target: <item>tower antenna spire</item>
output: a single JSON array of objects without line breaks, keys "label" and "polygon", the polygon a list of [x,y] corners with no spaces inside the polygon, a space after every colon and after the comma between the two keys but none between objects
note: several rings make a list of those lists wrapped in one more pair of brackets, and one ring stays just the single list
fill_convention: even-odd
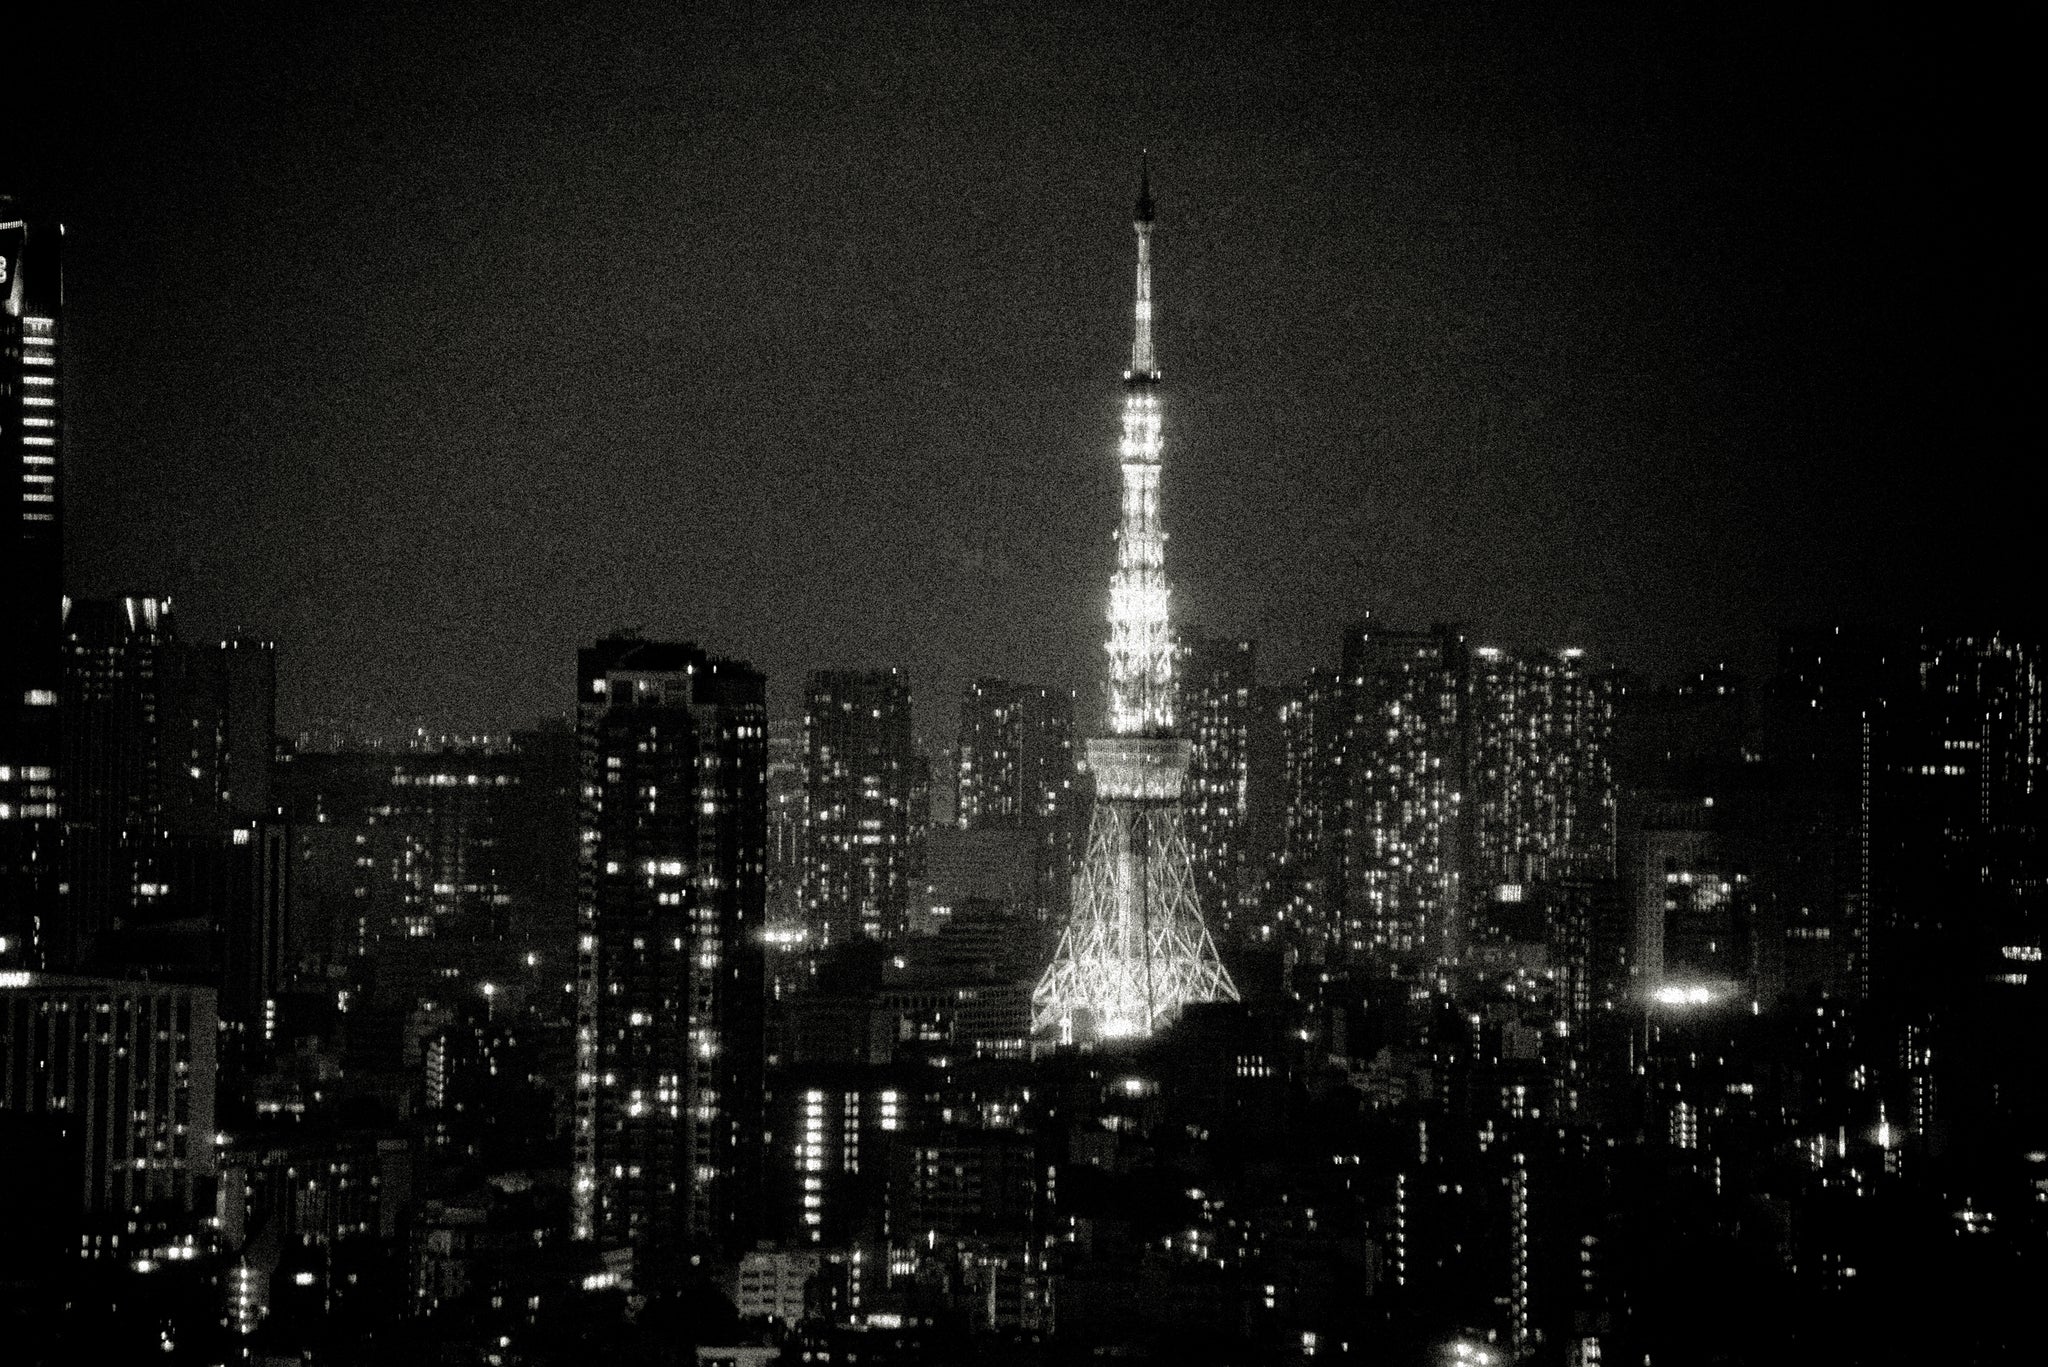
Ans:
[{"label": "tower antenna spire", "polygon": [[1137,252],[1134,331],[1130,367],[1126,379],[1159,378],[1152,338],[1152,310],[1150,242],[1154,221],[1154,205],[1149,186],[1149,149],[1141,151],[1141,170],[1139,194],[1135,206],[1133,224],[1137,239]]}]

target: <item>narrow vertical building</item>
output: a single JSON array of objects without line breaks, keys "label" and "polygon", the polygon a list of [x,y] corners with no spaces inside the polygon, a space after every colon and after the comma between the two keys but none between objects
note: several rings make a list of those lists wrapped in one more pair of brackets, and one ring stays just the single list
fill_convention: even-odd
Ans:
[{"label": "narrow vertical building", "polygon": [[165,773],[165,684],[180,668],[171,599],[158,596],[132,595],[115,599],[65,600],[59,791],[66,831],[67,909],[50,940],[52,960],[76,969],[107,952],[106,937],[117,928],[147,919],[185,890],[174,886],[163,840],[167,792],[183,775]]},{"label": "narrow vertical building", "polygon": [[58,705],[61,691],[63,403],[61,224],[21,213],[12,199],[0,195],[0,457],[6,464],[7,493],[0,500],[0,716],[0,965],[46,961],[44,938],[57,932],[59,805],[55,782],[59,746]]},{"label": "narrow vertical building", "polygon": [[886,939],[904,932],[921,872],[921,798],[928,803],[928,782],[913,740],[910,689],[907,677],[894,668],[875,671],[819,671],[811,674],[806,694],[802,903],[809,947],[818,952],[852,939]]},{"label": "narrow vertical building", "polygon": [[1425,631],[1397,631],[1369,624],[1346,633],[1344,673],[1356,695],[1351,742],[1346,748],[1345,783],[1349,795],[1343,881],[1347,941],[1354,952],[1364,952],[1376,969],[1405,977],[1424,973],[1462,948],[1464,903],[1469,880],[1468,763],[1469,652],[1462,631],[1444,625]]},{"label": "narrow vertical building", "polygon": [[1179,714],[1192,748],[1185,803],[1201,903],[1214,929],[1227,943],[1251,902],[1251,879],[1258,862],[1252,850],[1252,750],[1257,692],[1255,642],[1184,631],[1180,643]]},{"label": "narrow vertical building", "polygon": [[1347,842],[1352,798],[1345,761],[1353,743],[1357,704],[1355,681],[1346,673],[1316,666],[1280,700],[1277,715],[1283,758],[1285,805],[1278,841],[1274,897],[1266,932],[1301,944],[1337,943],[1343,931]]},{"label": "narrow vertical building", "polygon": [[643,1288],[698,1253],[730,1251],[752,1238],[759,1196],[763,1077],[763,929],[765,916],[767,744],[764,677],[744,663],[711,657],[694,645],[613,637],[579,652],[578,725],[581,770],[576,1114],[573,1149],[573,1224],[576,1237],[630,1252]]}]

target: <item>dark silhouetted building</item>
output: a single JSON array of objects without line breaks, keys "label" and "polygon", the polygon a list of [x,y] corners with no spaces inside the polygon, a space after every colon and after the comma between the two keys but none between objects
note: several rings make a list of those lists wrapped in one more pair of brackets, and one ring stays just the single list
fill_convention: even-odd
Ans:
[{"label": "dark silhouetted building", "polygon": [[640,1275],[652,1278],[691,1253],[735,1248],[751,1239],[759,1189],[762,1134],[767,739],[764,677],[743,663],[711,657],[694,645],[613,637],[579,652],[578,723],[582,773],[573,1232],[577,1238],[632,1250]]},{"label": "dark silhouetted building", "polygon": [[16,970],[0,972],[0,1111],[54,1123],[64,1135],[63,1150],[75,1165],[69,1172],[11,1176],[70,1185],[82,1223],[72,1248],[84,1257],[127,1261],[163,1256],[161,1240],[187,1251],[167,1256],[190,1259],[198,1224],[213,1213],[217,1011],[212,989],[188,985],[49,975]]},{"label": "dark silhouetted building", "polygon": [[12,199],[0,195],[0,449],[9,470],[8,492],[0,502],[0,680],[0,965],[42,963],[52,956],[40,936],[56,927],[59,882],[58,707],[61,691],[63,407],[61,224],[21,213]]},{"label": "dark silhouetted building", "polygon": [[1073,699],[1070,691],[985,677],[970,684],[961,702],[957,766],[958,777],[957,822],[964,830],[1033,823],[1047,823],[1066,817],[1074,802]]},{"label": "dark silhouetted building", "polygon": [[1261,866],[1252,845],[1252,752],[1258,691],[1255,673],[1256,649],[1251,640],[1209,637],[1195,629],[1181,629],[1178,722],[1193,747],[1182,798],[1198,887],[1206,919],[1221,942],[1230,945],[1256,901],[1256,875]]},{"label": "dark silhouetted building", "polygon": [[891,669],[871,672],[821,671],[811,674],[806,694],[803,910],[809,948],[816,953],[853,938],[884,939],[904,932],[921,876],[921,854],[930,785],[913,741],[910,687],[903,673]]}]

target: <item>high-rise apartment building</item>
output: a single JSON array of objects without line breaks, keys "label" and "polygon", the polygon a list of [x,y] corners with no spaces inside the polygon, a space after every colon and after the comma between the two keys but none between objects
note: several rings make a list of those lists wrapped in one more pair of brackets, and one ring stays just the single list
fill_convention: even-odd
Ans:
[{"label": "high-rise apartment building", "polygon": [[1611,744],[1618,684],[1611,673],[1595,669],[1580,650],[1515,651],[1469,646],[1461,629],[1394,630],[1368,619],[1346,630],[1339,669],[1316,668],[1285,697],[1278,712],[1284,761],[1285,817],[1266,928],[1304,945],[1327,944],[1348,957],[1372,959],[1378,968],[1410,973],[1461,951],[1480,903],[1520,904],[1535,883],[1612,877],[1615,857],[1616,803]]},{"label": "high-rise apartment building", "polygon": [[1193,628],[1181,629],[1178,682],[1180,724],[1192,747],[1183,803],[1201,903],[1211,927],[1227,944],[1253,899],[1252,879],[1259,862],[1252,848],[1252,748],[1258,692],[1255,674],[1256,648],[1251,640],[1211,637]]},{"label": "high-rise apartment building", "polygon": [[921,851],[928,787],[913,738],[909,681],[899,670],[821,671],[811,674],[806,692],[802,904],[808,944],[816,952],[856,938],[882,939],[904,932],[921,874]]},{"label": "high-rise apartment building", "polygon": [[1278,907],[1271,909],[1291,938],[1319,943],[1338,938],[1344,904],[1344,860],[1350,801],[1347,761],[1357,703],[1354,688],[1342,673],[1318,666],[1310,671],[1299,686],[1285,691],[1278,710],[1283,760],[1285,807],[1275,872]]},{"label": "high-rise apartment building", "polygon": [[768,885],[771,928],[784,933],[801,925],[802,849],[804,802],[803,725],[786,720],[769,724],[767,784],[769,856]]},{"label": "high-rise apartment building", "polygon": [[579,652],[578,730],[581,758],[577,1071],[573,1150],[573,1228],[575,1237],[633,1251],[637,1276],[652,1278],[690,1254],[741,1247],[752,1237],[760,1186],[764,1036],[763,932],[765,920],[767,726],[764,677],[744,663],[712,657],[694,645],[614,637]]},{"label": "high-rise apartment building", "polygon": [[1460,946],[1470,865],[1468,829],[1468,653],[1463,633],[1453,627],[1394,632],[1369,623],[1346,632],[1343,673],[1356,698],[1350,745],[1346,746],[1344,787],[1349,796],[1344,843],[1345,940],[1350,951],[1367,953],[1385,967],[1408,971],[1424,967]]},{"label": "high-rise apartment building", "polygon": [[1483,647],[1473,650],[1470,674],[1471,778],[1476,891],[1516,888],[1560,878],[1604,877],[1613,871],[1615,802],[1609,747],[1613,726],[1615,684],[1612,675],[1592,669],[1583,650],[1523,651]]},{"label": "high-rise apartment building", "polygon": [[41,938],[54,930],[59,881],[58,706],[61,691],[63,394],[61,224],[21,213],[12,199],[0,195],[0,459],[6,463],[8,492],[0,501],[0,671],[0,964],[41,962],[47,953]]},{"label": "high-rise apartment building", "polygon": [[961,702],[958,753],[957,823],[965,830],[1065,819],[1074,805],[1076,788],[1073,740],[1073,698],[1072,691],[985,677],[970,684]]}]

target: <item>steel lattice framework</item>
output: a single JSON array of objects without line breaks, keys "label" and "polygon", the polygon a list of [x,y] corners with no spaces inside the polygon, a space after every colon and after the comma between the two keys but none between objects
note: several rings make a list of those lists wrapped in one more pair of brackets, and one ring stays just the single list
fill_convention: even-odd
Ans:
[{"label": "steel lattice framework", "polygon": [[1125,391],[1120,450],[1123,495],[1117,559],[1109,595],[1109,736],[1087,742],[1088,765],[1095,778],[1096,798],[1072,916],[1052,961],[1034,992],[1034,1030],[1071,1042],[1149,1034],[1191,1002],[1239,999],[1202,918],[1180,803],[1191,745],[1174,735],[1174,650],[1159,503],[1162,446],[1159,380],[1153,349],[1150,256],[1153,208],[1145,175],[1136,208],[1137,264],[1134,338]]}]

